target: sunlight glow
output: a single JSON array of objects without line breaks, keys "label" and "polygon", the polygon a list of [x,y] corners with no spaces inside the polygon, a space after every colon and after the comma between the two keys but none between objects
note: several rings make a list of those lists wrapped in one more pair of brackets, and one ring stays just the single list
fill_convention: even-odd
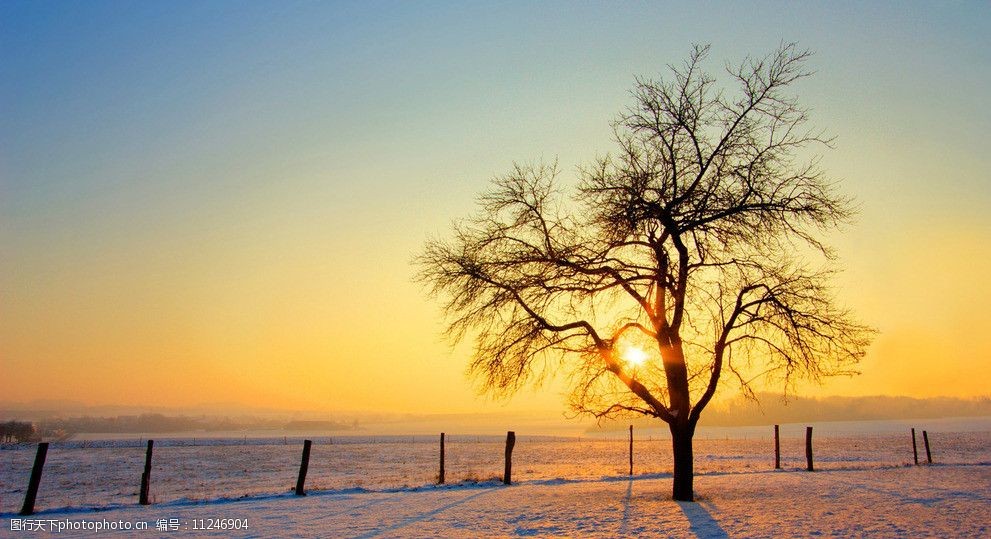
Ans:
[{"label": "sunlight glow", "polygon": [[633,367],[638,367],[645,363],[648,358],[648,353],[641,348],[636,346],[627,347],[622,354],[623,359],[625,360],[627,364]]}]

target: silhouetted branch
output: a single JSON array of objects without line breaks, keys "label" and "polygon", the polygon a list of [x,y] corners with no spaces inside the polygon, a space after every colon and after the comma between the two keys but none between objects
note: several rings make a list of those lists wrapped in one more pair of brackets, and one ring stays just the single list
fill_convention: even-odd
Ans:
[{"label": "silhouetted branch", "polygon": [[[810,75],[804,66],[812,54],[788,42],[768,55],[726,67],[735,90],[720,88],[704,68],[709,46],[695,46],[682,66],[671,66],[668,79],[637,78],[632,94],[634,102],[612,127],[618,150],[581,168],[578,189],[565,193],[557,165],[517,165],[479,198],[480,214],[455,225],[452,238],[428,242],[418,259],[419,277],[443,302],[450,337],[457,341],[471,334],[475,342],[471,372],[484,378],[487,389],[508,394],[544,367],[572,373],[574,410],[600,418],[622,413],[651,415],[690,431],[715,395],[723,370],[729,369],[746,393],[754,381],[781,374],[787,384],[796,375],[814,379],[845,372],[863,356],[873,333],[834,303],[828,286],[834,254],[821,239],[822,233],[848,221],[852,214],[851,204],[824,176],[815,157],[804,163],[796,158],[811,147],[828,147],[832,139],[808,125],[809,114],[789,92],[792,84]],[[617,356],[617,342],[636,337],[655,342],[659,360],[633,369]],[[798,253],[820,254],[825,269],[812,271]]]}]

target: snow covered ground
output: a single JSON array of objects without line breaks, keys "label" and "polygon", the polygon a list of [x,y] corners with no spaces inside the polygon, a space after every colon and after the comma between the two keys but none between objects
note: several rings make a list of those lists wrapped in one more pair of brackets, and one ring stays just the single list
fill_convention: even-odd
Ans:
[{"label": "snow covered ground", "polygon": [[[497,483],[391,491],[323,491],[300,498],[285,494],[203,502],[178,501],[147,507],[129,506],[100,511],[47,511],[30,518],[40,521],[147,524],[150,529],[109,535],[140,537],[198,536],[211,537],[499,537],[511,536],[656,537],[796,537],[819,536],[862,537],[991,537],[991,463],[976,465],[943,465],[831,470],[812,472],[794,471],[709,472],[696,477],[697,503],[670,502],[670,478],[657,476],[609,477],[592,480],[534,480],[506,487]],[[193,529],[209,518],[246,520],[248,529],[203,531]],[[41,534],[11,531],[11,515],[4,515],[0,535],[14,537]],[[157,531],[156,523],[166,526],[174,518],[177,531]],[[104,536],[109,532],[72,532],[70,536]]]},{"label": "snow covered ground", "polygon": [[[152,487],[154,506],[135,505],[143,455],[140,441],[78,442],[51,445],[34,517],[17,517],[34,453],[32,446],[0,450],[0,538],[43,534],[17,529],[62,526],[68,536],[108,534],[83,527],[131,526],[133,530],[111,534],[116,536],[355,537],[622,536],[679,537],[904,536],[991,537],[991,431],[963,432],[937,426],[931,431],[936,465],[912,466],[911,440],[903,428],[888,431],[860,426],[856,429],[827,429],[815,440],[817,472],[804,472],[804,447],[799,426],[786,426],[782,442],[783,470],[773,471],[773,442],[766,429],[712,432],[696,441],[696,487],[699,503],[672,503],[669,440],[644,438],[636,440],[636,475],[626,477],[626,441],[618,438],[568,439],[519,436],[514,454],[514,485],[506,487],[490,479],[502,474],[502,440],[494,437],[456,437],[447,446],[447,486],[434,486],[437,452],[435,437],[338,438],[315,441],[307,483],[308,497],[291,496],[301,445],[293,440],[161,440],[156,448]],[[204,530],[212,521],[241,529]]]}]

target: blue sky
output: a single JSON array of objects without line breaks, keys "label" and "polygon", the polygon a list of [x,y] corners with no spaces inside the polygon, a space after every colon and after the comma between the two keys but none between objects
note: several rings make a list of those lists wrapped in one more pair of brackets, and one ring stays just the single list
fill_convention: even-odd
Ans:
[{"label": "blue sky", "polygon": [[[130,402],[147,396],[123,388],[122,373],[171,381],[184,403],[208,401],[216,381],[230,380],[231,398],[282,406],[375,408],[385,398],[426,410],[483,407],[461,375],[467,350],[450,350],[436,337],[441,325],[433,304],[410,281],[409,258],[428,236],[442,234],[451,220],[472,212],[474,196],[515,161],[559,160],[565,172],[611,149],[609,123],[627,104],[634,75],[655,76],[684,58],[693,43],[712,43],[711,70],[793,40],[817,52],[809,65],[818,73],[796,88],[817,124],[838,138],[822,164],[862,206],[860,220],[835,240],[847,271],[842,282],[846,301],[883,331],[858,380],[830,386],[839,393],[927,394],[978,394],[976,387],[952,385],[964,373],[987,373],[991,319],[984,306],[991,293],[982,276],[991,273],[991,168],[987,154],[991,117],[985,98],[991,82],[991,7],[986,3],[668,3],[510,2],[6,2],[0,5],[0,360],[16,371],[34,365],[55,374],[44,391],[25,374],[0,380],[1,391],[19,400],[44,394],[90,401]],[[899,358],[946,353],[945,379],[934,385],[921,368],[904,369]],[[426,401],[403,381],[424,370],[440,371]],[[558,406],[560,396],[548,391],[521,396],[521,406]],[[294,374],[289,356],[317,370],[317,377]],[[379,379],[374,388],[316,380]],[[175,405],[166,392],[151,391],[152,401]],[[203,380],[184,379],[179,372],[204,372]],[[392,318],[412,321],[396,329]]]}]

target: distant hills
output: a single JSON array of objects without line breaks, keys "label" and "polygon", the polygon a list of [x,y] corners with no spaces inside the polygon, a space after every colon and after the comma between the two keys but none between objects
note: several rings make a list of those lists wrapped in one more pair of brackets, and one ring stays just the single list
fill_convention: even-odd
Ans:
[{"label": "distant hills", "polygon": [[776,423],[916,419],[958,417],[991,416],[991,397],[969,399],[942,397],[921,399],[909,397],[887,396],[844,397],[835,396],[819,398],[799,397],[790,397],[786,400],[775,394],[762,394],[758,396],[759,403],[740,397],[712,405],[703,412],[700,423],[707,426],[738,426],[761,425]]},{"label": "distant hills", "polygon": [[[641,427],[660,427],[658,420],[650,418],[629,418],[598,424],[590,418],[568,419],[564,410],[517,411],[443,414],[331,413],[227,408],[208,410],[202,408],[176,409],[156,409],[142,412],[125,408],[72,406],[67,403],[0,403],[0,421],[16,420],[32,422],[40,433],[47,438],[62,438],[76,434],[119,434],[248,431],[308,432],[371,434],[420,434],[437,432],[481,434],[495,434],[513,429],[534,434],[579,435],[583,432],[619,430],[632,423]],[[808,422],[857,421],[991,416],[991,397],[969,399],[957,398],[921,398],[887,396],[810,398],[806,397],[789,397],[786,402],[780,394],[760,394],[758,403],[741,397],[713,402],[702,415],[701,425],[712,427],[752,426]]]},{"label": "distant hills", "polygon": [[[786,399],[779,394],[763,393],[757,395],[757,401],[740,396],[722,401],[714,401],[703,411],[699,425],[706,427],[737,427],[795,423],[951,418],[964,417],[991,417],[991,397],[967,399],[946,397],[920,398],[893,396],[842,397],[836,396],[818,398],[790,396]],[[589,431],[608,431],[624,429],[631,423],[640,427],[659,427],[658,419],[638,418],[613,421],[604,421]]]},{"label": "distant hills", "polygon": [[78,416],[37,418],[21,411],[19,416],[17,412],[0,412],[0,417],[19,417],[32,422],[36,432],[45,438],[65,439],[75,434],[91,433],[110,434],[152,434],[194,432],[215,432],[257,430],[326,432],[345,431],[353,431],[359,428],[357,420],[348,423],[328,420],[300,420],[290,421],[251,417],[172,416],[155,413],[106,417]]}]

